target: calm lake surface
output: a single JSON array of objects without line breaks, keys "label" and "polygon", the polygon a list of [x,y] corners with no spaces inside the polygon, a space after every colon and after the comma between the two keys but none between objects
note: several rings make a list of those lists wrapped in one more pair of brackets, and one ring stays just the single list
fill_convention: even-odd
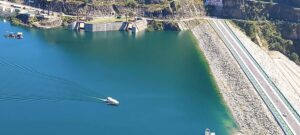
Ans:
[{"label": "calm lake surface", "polygon": [[[201,135],[207,127],[219,135],[229,134],[235,125],[220,96],[208,69],[207,63],[201,54],[193,37],[190,32],[159,32],[141,33],[135,35],[124,32],[101,32],[93,33],[75,32],[62,29],[50,30],[44,30],[30,29],[11,25],[0,20],[0,32],[5,35],[6,31],[23,32],[25,38],[21,40],[4,38],[1,34],[0,42],[0,135],[82,135],[87,134],[96,135]],[[106,105],[93,97],[105,98],[107,96],[112,96],[121,102],[120,106],[116,107]]]}]

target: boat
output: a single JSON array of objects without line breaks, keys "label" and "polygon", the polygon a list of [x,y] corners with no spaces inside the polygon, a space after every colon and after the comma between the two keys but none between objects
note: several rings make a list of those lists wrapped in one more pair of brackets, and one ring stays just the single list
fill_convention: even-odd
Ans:
[{"label": "boat", "polygon": [[114,105],[115,106],[119,105],[119,101],[111,97],[107,97],[104,101],[109,105]]},{"label": "boat", "polygon": [[17,32],[16,34],[16,38],[19,39],[23,39],[23,33],[21,32]]},{"label": "boat", "polygon": [[211,129],[207,128],[205,130],[205,135],[210,135],[210,130]]},{"label": "boat", "polygon": [[21,32],[14,33],[12,32],[8,32],[10,33],[3,35],[7,38],[10,38],[23,39],[23,33]]},{"label": "boat", "polygon": [[15,34],[13,32],[8,32],[10,33],[3,35],[7,38],[15,38]]},{"label": "boat", "polygon": [[205,131],[205,135],[216,135],[216,133],[215,132],[211,132],[209,128],[206,128]]}]

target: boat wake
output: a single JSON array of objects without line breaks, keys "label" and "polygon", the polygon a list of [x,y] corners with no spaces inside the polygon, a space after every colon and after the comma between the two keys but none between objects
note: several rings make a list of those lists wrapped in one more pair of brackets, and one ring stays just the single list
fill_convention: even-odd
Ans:
[{"label": "boat wake", "polygon": [[1,73],[0,80],[1,80],[0,85],[0,101],[37,101],[42,100],[53,101],[57,101],[70,100],[75,101],[96,102],[101,102],[105,100],[104,98],[94,98],[97,97],[105,97],[105,96],[89,89],[75,82],[59,77],[40,72],[29,67],[10,62],[0,57],[0,75]]}]

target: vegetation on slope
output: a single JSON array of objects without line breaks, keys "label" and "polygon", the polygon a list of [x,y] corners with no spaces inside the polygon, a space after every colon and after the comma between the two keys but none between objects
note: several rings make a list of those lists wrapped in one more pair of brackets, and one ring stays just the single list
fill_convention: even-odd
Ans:
[{"label": "vegetation on slope", "polygon": [[9,18],[12,24],[16,25],[20,25],[25,26],[32,27],[33,23],[38,21],[39,20],[35,17],[31,17],[29,18],[28,16],[24,15],[14,15],[16,16],[12,16]]},{"label": "vegetation on slope", "polygon": [[300,61],[299,57],[300,51],[297,51],[297,48],[300,46],[291,40],[284,38],[283,37],[280,30],[284,29],[282,23],[284,22],[275,21],[277,22],[265,21],[240,21],[234,20],[233,22],[243,30],[246,34],[248,36],[252,39],[251,40],[258,44],[271,50],[275,50],[280,52],[287,56],[296,63],[300,65]]},{"label": "vegetation on slope", "polygon": [[146,30],[147,32],[156,31],[168,30],[173,31],[178,31],[179,29],[179,28],[176,22],[171,22],[173,21],[167,22],[163,21],[151,20],[153,21],[149,21],[148,26],[148,28]]}]

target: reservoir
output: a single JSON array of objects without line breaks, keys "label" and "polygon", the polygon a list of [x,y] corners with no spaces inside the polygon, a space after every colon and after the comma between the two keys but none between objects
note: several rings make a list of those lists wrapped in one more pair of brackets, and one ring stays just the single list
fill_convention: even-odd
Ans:
[{"label": "reservoir", "polygon": [[[204,133],[205,128],[209,128],[219,135],[229,134],[236,126],[221,97],[209,70],[208,65],[200,51],[191,32],[173,32],[169,31],[132,34],[125,32],[100,32],[92,33],[68,31],[64,29],[42,30],[14,26],[0,19],[0,30],[4,35],[7,31],[18,32],[23,32],[24,39],[20,40],[0,37],[0,111],[0,134],[5,135],[55,135],[81,135],[86,134],[97,135],[199,135]],[[95,97],[103,98],[111,96],[119,100],[121,104],[117,107],[110,106],[96,100]]]}]

